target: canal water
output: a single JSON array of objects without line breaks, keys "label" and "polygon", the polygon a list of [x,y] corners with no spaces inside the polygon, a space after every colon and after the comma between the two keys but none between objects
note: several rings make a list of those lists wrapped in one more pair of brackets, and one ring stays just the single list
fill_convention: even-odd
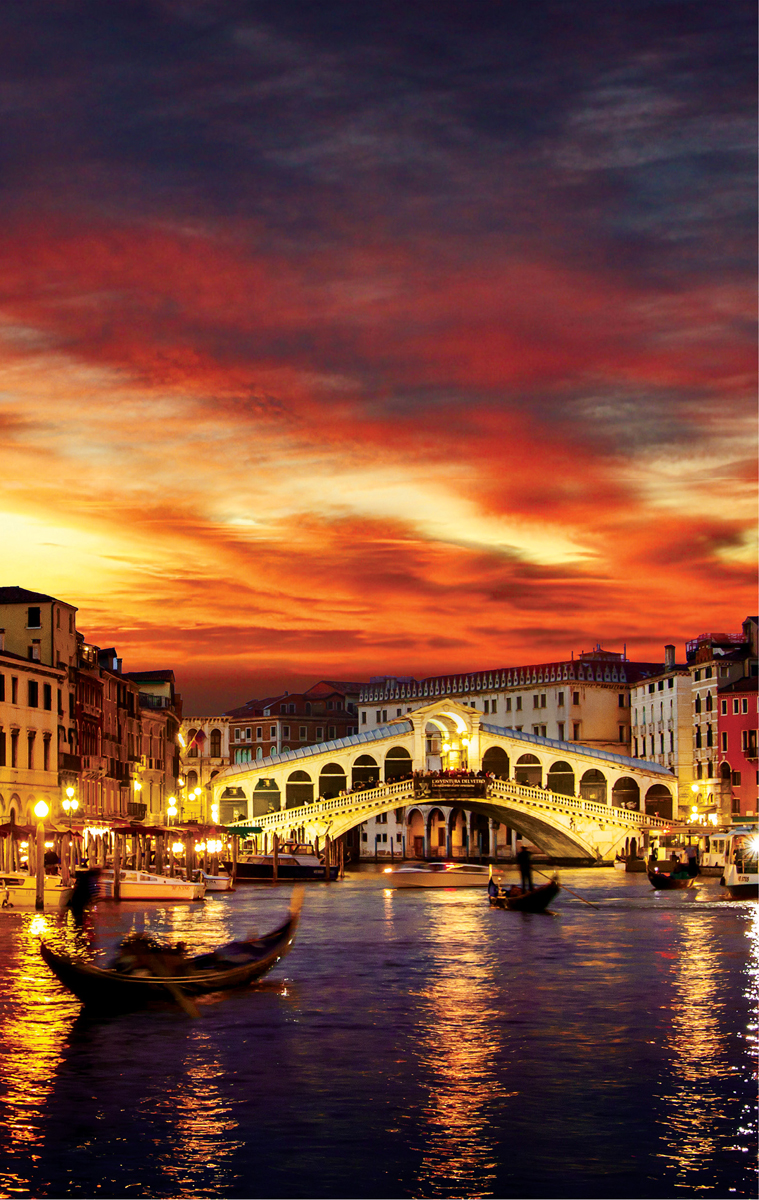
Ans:
[{"label": "canal water", "polygon": [[[39,957],[38,934],[71,947],[74,932],[51,915],[1,913],[0,1197],[754,1197],[757,985],[759,981],[759,916],[756,904],[724,902],[716,879],[687,892],[656,895],[645,877],[607,870],[563,871],[562,882],[598,905],[593,909],[564,890],[554,904],[555,916],[491,911],[481,890],[386,891],[381,871],[359,870],[339,884],[307,886],[301,925],[291,955],[259,986],[204,1005],[198,1021],[168,1010],[92,1021],[53,978]],[[95,951],[108,951],[131,929],[186,942],[200,950],[277,924],[287,909],[289,888],[254,885],[192,905],[101,904],[94,915]]]}]

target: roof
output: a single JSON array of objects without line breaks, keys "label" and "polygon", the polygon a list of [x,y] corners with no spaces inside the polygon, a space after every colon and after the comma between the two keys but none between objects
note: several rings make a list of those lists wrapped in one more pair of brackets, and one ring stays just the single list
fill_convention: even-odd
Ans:
[{"label": "roof", "polygon": [[1,586],[0,591],[0,604],[58,603],[62,603],[76,610],[76,606],[70,604],[66,601],[61,601],[50,595],[36,592],[17,586]]},{"label": "roof", "polygon": [[345,749],[382,740],[386,738],[412,732],[414,727],[410,720],[396,720],[391,724],[379,726],[375,729],[343,738],[308,746],[244,763],[233,764],[224,770],[222,778],[227,778],[231,775],[265,767],[280,765],[285,762],[314,757],[319,754]]},{"label": "roof", "polygon": [[718,693],[721,695],[727,693],[748,693],[757,692],[758,688],[758,681],[757,676],[745,676],[718,688]]},{"label": "roof", "polygon": [[673,772],[657,763],[620,755],[576,742],[565,742],[507,728],[481,723],[480,731],[507,736],[511,739],[573,753],[585,755],[619,763],[630,768],[663,775],[673,780]]},{"label": "roof", "polygon": [[124,677],[135,682],[162,681],[166,681],[174,683],[175,679],[173,670],[169,669],[159,669],[152,671],[133,671],[124,673]]}]

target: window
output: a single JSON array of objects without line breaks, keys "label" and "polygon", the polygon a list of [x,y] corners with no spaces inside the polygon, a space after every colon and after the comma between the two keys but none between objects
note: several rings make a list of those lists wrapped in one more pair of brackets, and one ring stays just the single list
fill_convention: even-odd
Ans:
[{"label": "window", "polygon": [[46,772],[50,770],[50,736],[45,736],[43,740],[43,768]]},{"label": "window", "polygon": [[547,733],[547,726],[545,725],[541,725],[540,728],[540,736],[545,737],[546,737]]},{"label": "window", "polygon": [[39,703],[39,684],[35,681],[28,681],[28,707],[38,707]]},{"label": "window", "polygon": [[618,696],[618,708],[625,708],[625,695],[621,692]]},{"label": "window", "polygon": [[707,747],[712,747],[713,743],[712,727],[709,723],[706,728],[706,743]]},{"label": "window", "polygon": [[[256,760],[261,760],[263,757],[263,746],[259,744],[256,748]],[[250,751],[247,751],[248,755],[250,755]]]},{"label": "window", "polygon": [[649,694],[650,694],[654,693],[655,689],[655,684],[651,683],[648,686],[648,690]]},{"label": "window", "polygon": [[522,711],[522,699],[521,695],[516,697],[515,705],[516,711]]},{"label": "window", "polygon": [[533,696],[533,706],[536,710],[540,705],[540,699],[539,695],[535,694]]},{"label": "window", "polygon": [[728,734],[724,730],[721,734],[721,751],[726,754],[728,750]]},{"label": "window", "polygon": [[540,698],[540,708],[546,708],[547,704],[547,698],[546,694],[542,694]]},{"label": "window", "polygon": [[[733,714],[738,714],[740,709],[740,702],[738,698],[733,698]],[[726,706],[726,702],[722,703]]]},{"label": "window", "polygon": [[558,729],[558,740],[563,741],[564,739],[564,722],[559,722],[557,727]]},{"label": "window", "polygon": [[696,766],[696,777],[701,780],[702,777],[702,765],[699,761]]},{"label": "window", "polygon": [[381,710],[377,710],[376,713],[376,722],[378,725],[381,724],[382,717]]},{"label": "window", "polygon": [[307,728],[306,726],[299,726],[299,739],[304,742],[308,737]]},{"label": "window", "polygon": [[741,772],[737,771],[733,771],[731,775],[731,782],[733,786],[741,786]]},{"label": "window", "polygon": [[273,724],[270,728],[270,736],[269,734],[271,740],[276,740],[277,736],[277,726]]},{"label": "window", "polygon": [[263,727],[258,726],[260,727],[256,727],[255,734],[257,742],[258,741],[262,740],[263,734]]},{"label": "window", "polygon": [[573,740],[579,740],[580,736],[580,723],[575,722],[573,725]]},{"label": "window", "polygon": [[535,735],[539,735],[540,731],[540,726],[536,724],[532,726],[532,733]]},{"label": "window", "polygon": [[705,707],[708,712],[712,711],[713,706],[712,693],[707,693],[706,698]]},{"label": "window", "polygon": [[748,714],[748,697],[742,699],[741,706],[741,710],[743,714]]},{"label": "window", "polygon": [[397,708],[396,713],[396,717],[398,717],[398,718],[402,716],[402,710],[401,708]]},{"label": "window", "polygon": [[[618,726],[619,738],[619,742],[625,742],[626,738],[626,728],[623,724]],[[663,750],[663,744],[662,747]]]},{"label": "window", "polygon": [[337,731],[335,726],[331,725],[328,728],[328,739],[333,740],[337,737]]},{"label": "window", "polygon": [[639,756],[638,745],[638,740],[637,736],[634,740],[634,746],[633,757],[637,758]]},{"label": "window", "polygon": [[721,702],[721,715],[727,715],[727,701],[723,699]]},{"label": "window", "polygon": [[238,743],[241,737],[241,731],[239,728],[235,728],[234,733],[234,741]]},{"label": "window", "polygon": [[52,686],[46,682],[43,686],[43,708],[47,711],[52,711]]},{"label": "window", "polygon": [[709,666],[705,668],[704,677],[707,679],[712,678],[712,668],[713,667]]},{"label": "window", "polygon": [[306,702],[305,705],[305,711],[306,715],[311,715],[312,711],[312,706],[310,702]]},{"label": "window", "polygon": [[327,707],[328,711],[332,711],[334,708],[334,702],[330,699],[327,704]]},{"label": "window", "polygon": [[289,739],[290,735],[290,725],[283,725],[282,730],[282,736]]},{"label": "window", "polygon": [[11,767],[18,767],[18,750],[19,730],[11,730]]},{"label": "window", "polygon": [[366,711],[362,711],[361,716],[361,724],[364,725],[367,723],[367,715]]},{"label": "window", "polygon": [[388,714],[387,710],[382,709],[382,721],[383,723],[387,722],[388,718]]},{"label": "window", "polygon": [[496,713],[497,709],[497,703],[496,699],[492,699],[491,702],[491,713]]},{"label": "window", "polygon": [[695,699],[695,711],[698,715],[702,710],[701,698],[698,694]]},{"label": "window", "polygon": [[573,691],[573,705],[580,705],[580,691]]},{"label": "window", "polygon": [[557,695],[557,706],[564,706],[564,692],[560,691]]},{"label": "window", "polygon": [[512,708],[512,702],[511,697],[507,697],[506,700],[506,712],[511,712]]},{"label": "window", "polygon": [[316,739],[318,743],[324,740],[324,726],[316,726]]},{"label": "window", "polygon": [[5,701],[5,676],[0,673],[0,701]]},{"label": "window", "polygon": [[294,703],[290,703],[289,705],[288,703],[288,713],[290,714],[294,714],[295,712],[295,705]]},{"label": "window", "polygon": [[483,711],[486,715],[489,711],[489,702],[486,698],[483,703]]},{"label": "window", "polygon": [[700,670],[696,670],[694,674],[694,680],[697,682],[701,680],[701,672]]},{"label": "window", "polygon": [[674,681],[672,677],[669,677],[667,681],[667,685],[668,689],[672,689],[674,685]]},{"label": "window", "polygon": [[695,745],[698,750],[702,747],[701,730],[700,726],[696,726],[695,735]]},{"label": "window", "polygon": [[657,690],[659,691],[663,691],[664,689],[664,682],[663,680],[659,680],[657,684]]},{"label": "window", "polygon": [[27,766],[30,770],[34,769],[34,750],[36,734],[34,732],[30,732],[27,736]]},{"label": "window", "polygon": [[396,836],[396,840],[397,844],[402,842],[402,834],[397,832]]},{"label": "window", "polygon": [[521,725],[516,725],[515,728],[517,732],[521,732],[523,730],[523,726]]},{"label": "window", "polygon": [[28,610],[28,614],[27,627],[31,629],[34,628],[36,629],[41,628],[41,609],[38,607],[30,607]]},{"label": "window", "polygon": [[27,652],[29,660],[34,661],[40,661],[40,640],[33,640],[32,644],[28,648]]},{"label": "window", "polygon": [[[659,735],[660,739],[660,753],[664,753],[664,734],[662,733]],[[622,735],[622,727],[620,727],[620,735]],[[620,741],[624,740],[622,736],[620,736]]]},{"label": "window", "polygon": [[280,707],[280,713],[284,715],[287,711],[287,707],[285,704],[281,704]]},{"label": "window", "polygon": [[674,752],[674,733],[670,730],[669,737],[669,748],[670,752]]}]

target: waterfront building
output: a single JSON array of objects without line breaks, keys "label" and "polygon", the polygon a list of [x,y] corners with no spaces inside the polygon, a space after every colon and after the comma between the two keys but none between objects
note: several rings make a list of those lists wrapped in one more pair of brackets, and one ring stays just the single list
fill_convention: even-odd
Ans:
[{"label": "waterfront building", "polygon": [[57,812],[59,800],[59,759],[68,749],[62,699],[67,682],[67,669],[53,667],[2,648],[0,652],[0,822],[13,822],[20,825],[35,823],[34,805],[44,799],[51,812]]},{"label": "waterfront building", "polygon": [[568,741],[620,753],[630,753],[630,687],[662,670],[663,663],[631,663],[624,654],[597,648],[561,662],[440,675],[417,680],[412,677],[375,677],[361,691],[358,704],[360,731],[376,728],[440,697],[450,697],[477,710],[504,726],[561,741]]},{"label": "waterfront building", "polygon": [[687,663],[678,665],[675,661],[675,648],[672,644],[665,646],[665,661],[663,670],[631,688],[632,752],[633,757],[657,762],[673,771],[679,780],[675,814],[686,820],[692,804],[691,784],[693,780],[691,675]]},{"label": "waterfront building", "polygon": [[181,723],[181,696],[176,690],[173,670],[165,669],[127,672],[124,677],[137,693],[137,715],[139,726],[139,741],[136,745],[136,768],[130,814],[133,819],[154,823],[166,823],[169,798],[177,795],[180,766],[178,737]]},{"label": "waterfront building", "polygon": [[304,746],[342,738],[358,731],[357,702],[363,684],[332,681],[321,681],[302,693],[285,693],[260,700],[251,700],[242,707],[228,711],[231,762],[236,763],[251,762]]},{"label": "waterfront building", "polygon": [[743,621],[742,634],[704,633],[686,644],[686,650],[691,680],[692,712],[692,759],[693,763],[692,814],[700,818],[714,818],[718,824],[729,824],[734,810],[732,777],[722,776],[719,767],[719,689],[744,678],[757,677],[757,617],[750,617]]},{"label": "waterfront building", "polygon": [[742,677],[718,688],[719,711],[718,715],[719,765],[720,785],[726,789],[730,786],[732,820],[756,819],[759,814],[759,767],[757,745],[759,738],[757,679],[755,675]]},{"label": "waterfront building", "polygon": [[[212,821],[209,786],[217,774],[230,763],[229,744],[229,731],[230,719],[227,715],[215,716],[193,716],[182,719],[180,733],[179,788],[177,794],[180,818],[196,820],[202,823]],[[237,814],[229,811],[230,805],[225,805],[221,820],[236,818]]]}]

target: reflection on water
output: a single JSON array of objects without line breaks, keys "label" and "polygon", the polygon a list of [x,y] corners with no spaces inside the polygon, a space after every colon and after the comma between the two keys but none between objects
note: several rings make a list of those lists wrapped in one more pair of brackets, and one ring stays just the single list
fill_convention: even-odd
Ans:
[{"label": "reflection on water", "polygon": [[492,1000],[496,990],[492,967],[477,926],[480,914],[454,903],[440,906],[433,913],[429,931],[437,965],[430,984],[416,994],[420,1004],[419,1062],[430,1090],[423,1111],[425,1138],[416,1194],[423,1196],[493,1196],[498,1158],[491,1117],[494,1104],[506,1095],[495,1069],[503,1054]]},{"label": "reflection on water", "polygon": [[0,1097],[3,1107],[3,1160],[0,1166],[0,1191],[2,1195],[27,1194],[35,1165],[39,1160],[44,1134],[45,1105],[54,1085],[55,1071],[61,1058],[61,1050],[79,1008],[77,1002],[68,1000],[40,957],[38,938],[49,934],[53,927],[54,917],[26,914],[4,916],[4,926],[13,948],[14,968],[3,972],[3,985],[0,997]]},{"label": "reflection on water", "polygon": [[[752,1196],[753,1064],[759,979],[759,906],[688,897],[657,897],[645,878],[590,871],[568,875],[567,884],[599,901],[594,911],[564,895],[555,918],[490,912],[481,895],[398,893],[366,879],[309,891],[294,952],[260,987],[202,1005],[199,1021],[168,1009],[100,1020],[85,1019],[39,958],[37,930],[67,947],[85,949],[88,940],[55,917],[12,914],[0,919],[0,988],[1,1198],[110,1196],[193,1197],[429,1197],[638,1198]],[[197,906],[102,905],[94,918],[95,953],[108,954],[126,932],[136,929],[201,950],[280,922],[289,897],[276,889],[244,889]]]}]

